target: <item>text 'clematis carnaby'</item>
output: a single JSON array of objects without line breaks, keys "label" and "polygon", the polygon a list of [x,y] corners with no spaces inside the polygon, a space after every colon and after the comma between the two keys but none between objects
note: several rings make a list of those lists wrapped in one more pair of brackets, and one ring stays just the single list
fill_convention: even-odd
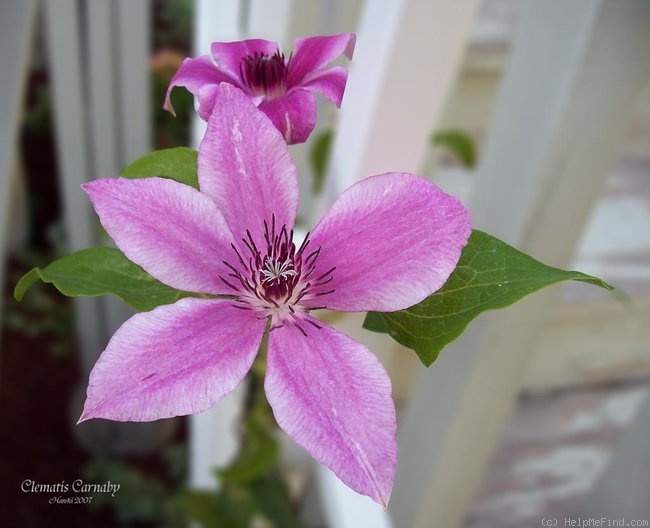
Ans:
[{"label": "text 'clematis carnaby'", "polygon": [[132,317],[116,332],[91,373],[82,420],[98,417],[124,421],[145,421],[205,411],[240,383],[256,357],[266,325],[270,321],[265,391],[279,426],[316,459],[331,469],[346,485],[386,506],[393,484],[397,459],[395,412],[388,375],[370,349],[312,317],[310,311],[323,308],[345,311],[394,311],[413,305],[440,288],[454,268],[471,230],[467,213],[460,203],[424,179],[405,173],[389,173],[367,178],[345,191],[298,248],[291,242],[299,197],[296,173],[283,138],[264,114],[238,89],[225,83],[216,87],[214,109],[198,154],[199,191],[165,178],[96,180],[83,186],[108,233],[127,257],[163,283],[178,289],[229,298],[187,298]]},{"label": "text 'clematis carnaby'", "polygon": [[340,108],[347,80],[347,69],[340,67],[325,67],[342,54],[351,60],[355,42],[354,34],[347,33],[330,36],[320,36],[298,39],[294,43],[295,52],[286,60],[277,43],[260,39],[255,39],[233,42],[213,42],[211,48],[211,55],[185,59],[171,81],[167,91],[164,108],[174,113],[170,97],[172,89],[176,86],[186,87],[199,101],[198,115],[207,122],[219,93],[218,84],[225,82],[240,88],[271,120],[288,144],[302,143],[307,140],[316,123],[317,105],[313,92],[321,93]]}]

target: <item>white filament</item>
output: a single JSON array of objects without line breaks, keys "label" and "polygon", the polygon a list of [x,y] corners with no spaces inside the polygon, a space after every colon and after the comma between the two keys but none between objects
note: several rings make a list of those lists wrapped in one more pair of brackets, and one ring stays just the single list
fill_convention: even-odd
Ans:
[{"label": "white filament", "polygon": [[266,257],[263,269],[259,270],[263,275],[262,283],[271,282],[280,278],[287,278],[291,276],[295,276],[297,274],[293,267],[293,263],[290,258],[282,262]]}]

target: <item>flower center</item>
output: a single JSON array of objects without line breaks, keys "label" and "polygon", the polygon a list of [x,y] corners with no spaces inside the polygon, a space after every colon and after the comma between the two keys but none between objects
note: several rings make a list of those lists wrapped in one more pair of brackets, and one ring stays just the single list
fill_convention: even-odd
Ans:
[{"label": "flower center", "polygon": [[308,249],[310,245],[309,234],[297,250],[293,240],[293,230],[289,231],[284,225],[277,232],[275,216],[273,214],[271,222],[264,222],[264,245],[259,249],[248,229],[245,236],[242,240],[246,249],[244,256],[233,242],[231,246],[236,256],[235,265],[223,260],[230,273],[219,278],[235,293],[235,308],[258,311],[260,318],[272,318],[272,329],[290,322],[306,333],[300,324],[305,321],[315,325],[312,321],[302,316],[311,310],[327,308],[316,300],[335,291],[327,286],[333,279],[334,268],[315,276],[316,262],[322,249]]},{"label": "flower center", "polygon": [[251,94],[264,96],[267,100],[271,100],[283,96],[286,92],[288,69],[288,62],[286,62],[283,54],[278,50],[275,54],[269,55],[257,52],[255,54],[244,57],[240,63],[240,75],[244,84],[249,88]]},{"label": "flower center", "polygon": [[264,277],[261,283],[272,283],[275,281],[279,282],[280,280],[297,275],[293,267],[293,263],[291,259],[288,259],[283,262],[277,260],[273,261],[270,257],[267,256],[264,265],[264,269],[260,270]]}]

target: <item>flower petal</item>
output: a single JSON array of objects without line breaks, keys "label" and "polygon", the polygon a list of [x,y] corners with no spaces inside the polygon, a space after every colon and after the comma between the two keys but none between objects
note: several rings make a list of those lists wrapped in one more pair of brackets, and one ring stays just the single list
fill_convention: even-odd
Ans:
[{"label": "flower petal", "polygon": [[129,259],[142,267],[155,278],[174,288],[188,291],[213,294],[231,293],[218,276],[227,271],[221,260],[234,254],[230,246],[233,237],[223,217],[211,199],[192,188],[169,179],[154,177],[134,180],[119,178],[100,179],[81,185],[91,200],[103,226],[119,248]]},{"label": "flower petal", "polygon": [[340,108],[347,80],[348,74],[347,69],[340,67],[334,67],[324,70],[315,72],[307,75],[303,81],[301,86],[306,89],[321,93],[329,100]]},{"label": "flower petal", "polygon": [[218,92],[218,84],[209,84],[200,88],[195,95],[199,103],[197,110],[197,114],[202,120],[207,122],[213,111],[215,102]]},{"label": "flower petal", "polygon": [[214,42],[211,46],[211,53],[214,60],[220,68],[227,72],[234,78],[241,82],[240,64],[244,58],[257,54],[272,55],[280,48],[276,42],[260,39],[251,39],[242,41],[228,42]]},{"label": "flower petal", "polygon": [[263,241],[264,221],[270,222],[274,213],[278,226],[286,225],[288,230],[293,227],[299,199],[296,171],[283,138],[267,117],[239,90],[227,84],[221,84],[218,88],[214,110],[208,122],[207,131],[199,148],[198,161],[198,177],[201,191],[213,198],[238,241],[246,235],[248,228],[256,241]]},{"label": "flower petal", "polygon": [[184,87],[199,99],[199,115],[209,115],[212,109],[210,102],[205,100],[205,97],[201,95],[201,91],[205,86],[216,85],[222,82],[227,82],[235,84],[239,84],[239,76],[233,78],[230,74],[220,70],[213,64],[209,56],[203,56],[196,58],[186,58],[171,80],[167,91],[163,108],[174,115],[176,115],[171,102],[171,93],[174,87],[179,86]]},{"label": "flower petal", "polygon": [[289,65],[288,85],[290,88],[302,84],[304,78],[310,73],[323,67],[343,54],[350,60],[353,54],[356,38],[354,34],[350,33],[329,36],[321,36],[298,39],[294,40],[294,52]]},{"label": "flower petal", "polygon": [[321,288],[335,291],[320,298],[319,304],[326,304],[329,309],[348,311],[396,311],[416,304],[440,288],[454,269],[471,231],[468,212],[457,199],[448,195],[427,180],[408,173],[388,173],[368,178],[352,186],[341,195],[315,228],[310,238],[313,250],[321,246],[314,277],[336,267],[333,273],[333,280]]},{"label": "flower petal", "polygon": [[314,128],[317,115],[317,105],[315,97],[308,90],[297,89],[280,98],[269,101],[264,101],[258,106],[271,120],[276,128],[281,132],[287,144],[293,144],[305,142]]},{"label": "flower petal", "polygon": [[371,351],[363,345],[327,326],[317,329],[307,325],[308,336],[303,335],[294,325],[289,324],[270,332],[265,390],[278,424],[286,432],[315,459],[328,467],[348,486],[385,506],[389,499],[395,474],[397,459],[395,407],[391,397],[391,384],[385,369]]},{"label": "flower petal", "polygon": [[201,412],[207,409],[237,386],[250,368],[258,350],[266,321],[257,319],[253,313],[233,308],[229,300],[185,298],[172,305],[161,306],[151,311],[134,315],[115,333],[91,372],[85,405],[80,421],[92,418],[105,418],[121,421],[147,421]]}]

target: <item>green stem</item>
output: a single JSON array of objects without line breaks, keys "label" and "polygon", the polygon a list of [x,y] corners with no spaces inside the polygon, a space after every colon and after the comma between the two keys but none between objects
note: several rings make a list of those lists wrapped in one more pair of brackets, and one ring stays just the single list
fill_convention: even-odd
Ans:
[{"label": "green stem", "polygon": [[[264,391],[264,376],[266,364],[266,353],[268,342],[268,329],[262,339],[258,355],[245,381],[246,385],[246,390],[239,432],[240,442],[238,454],[229,465],[221,470],[222,474],[231,475],[243,469],[243,473],[247,474],[253,463],[262,473],[275,470],[277,466],[277,458],[279,454],[279,447],[275,439],[275,433],[277,425]],[[263,464],[259,467],[256,461],[263,460]]]},{"label": "green stem", "polygon": [[300,524],[297,519],[288,488],[279,467],[280,447],[275,435],[277,427],[271,408],[266,398],[264,387],[269,328],[269,323],[262,339],[258,355],[246,379],[247,386],[240,429],[240,444],[238,454],[226,468],[221,468],[217,473],[222,485],[217,497],[221,500],[220,506],[234,512],[249,512],[247,519],[231,526],[248,526],[253,512],[270,521],[276,526],[286,528],[299,528]]},{"label": "green stem", "polygon": [[[244,404],[244,410],[242,418],[242,426],[243,435],[245,436],[246,429],[245,425],[248,420],[267,422],[264,416],[269,415],[272,419],[272,414],[264,392],[264,377],[266,369],[266,355],[268,343],[268,331],[265,332],[261,342],[258,354],[246,379],[247,385],[247,389]],[[245,437],[241,439],[245,442]]]}]

